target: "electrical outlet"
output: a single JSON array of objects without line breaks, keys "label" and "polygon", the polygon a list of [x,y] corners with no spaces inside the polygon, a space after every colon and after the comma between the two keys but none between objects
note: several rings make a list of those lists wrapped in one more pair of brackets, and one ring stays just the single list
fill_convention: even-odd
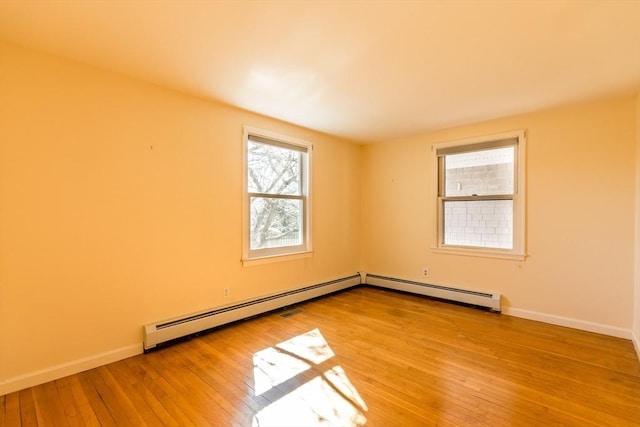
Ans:
[{"label": "electrical outlet", "polygon": [[229,290],[226,286],[224,289],[224,298],[227,298],[229,295]]},{"label": "electrical outlet", "polygon": [[429,268],[425,267],[423,267],[422,271],[423,277],[429,277]]}]

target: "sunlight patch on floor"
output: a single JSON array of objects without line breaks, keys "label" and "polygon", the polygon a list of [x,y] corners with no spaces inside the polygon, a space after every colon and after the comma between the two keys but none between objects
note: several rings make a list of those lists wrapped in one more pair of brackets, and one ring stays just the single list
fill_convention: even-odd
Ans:
[{"label": "sunlight patch on floor", "polygon": [[[269,397],[275,397],[274,401],[256,414],[253,420],[253,427],[320,426],[339,426],[352,427],[365,425],[366,421],[364,414],[367,410],[365,403],[341,366],[334,366],[329,369],[321,370],[320,365],[328,361],[335,355],[318,329],[311,331],[254,354],[254,375],[256,395],[265,394]],[[299,385],[303,379],[295,377],[311,369],[319,371],[315,377],[312,372],[304,378],[312,378]]]},{"label": "sunlight patch on floor", "polygon": [[253,357],[254,369],[255,394],[259,395],[309,369],[313,364],[318,365],[335,355],[318,329],[315,329],[307,333],[300,335],[269,348],[255,353]]}]

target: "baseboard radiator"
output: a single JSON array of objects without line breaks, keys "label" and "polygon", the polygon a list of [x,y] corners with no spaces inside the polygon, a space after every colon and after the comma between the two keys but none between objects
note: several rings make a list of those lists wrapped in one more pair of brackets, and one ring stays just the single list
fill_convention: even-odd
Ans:
[{"label": "baseboard radiator", "polygon": [[145,352],[150,350],[161,344],[202,332],[220,326],[318,297],[359,285],[363,277],[359,274],[298,289],[267,296],[185,316],[143,326],[143,344]]},{"label": "baseboard radiator", "polygon": [[361,273],[363,277],[363,283],[374,286],[428,296],[462,303],[485,307],[497,312],[501,312],[501,294],[497,293],[489,293],[466,289],[454,287],[430,284],[419,282],[395,278]]}]

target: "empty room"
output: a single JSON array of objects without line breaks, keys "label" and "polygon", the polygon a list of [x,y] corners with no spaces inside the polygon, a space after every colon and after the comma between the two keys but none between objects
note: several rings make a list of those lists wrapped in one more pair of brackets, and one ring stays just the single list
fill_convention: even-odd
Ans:
[{"label": "empty room", "polygon": [[0,0],[0,426],[418,426],[640,426],[640,0],[587,1],[272,1],[124,1]]}]

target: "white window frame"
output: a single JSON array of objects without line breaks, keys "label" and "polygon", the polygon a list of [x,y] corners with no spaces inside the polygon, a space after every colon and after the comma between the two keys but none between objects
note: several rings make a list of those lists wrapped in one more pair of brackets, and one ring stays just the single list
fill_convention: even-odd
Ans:
[{"label": "white window frame", "polygon": [[[434,221],[434,240],[432,246],[432,250],[437,253],[523,260],[526,258],[526,237],[525,226],[526,220],[525,216],[526,206],[526,137],[525,130],[518,130],[509,132],[446,142],[433,144],[432,149],[432,210]],[[463,152],[465,146],[469,146],[470,151],[474,151],[472,145],[485,144],[489,145],[493,142],[517,138],[515,146],[514,183],[513,204],[513,244],[511,249],[506,249],[456,245],[449,245],[444,243],[444,215],[443,208],[445,199],[442,194],[439,160],[442,155],[437,153],[449,150],[454,147],[459,147]]]},{"label": "white window frame", "polygon": [[[313,144],[307,141],[283,135],[273,132],[249,126],[243,126],[243,165],[242,169],[243,177],[243,201],[242,205],[243,233],[243,249],[242,260],[243,266],[308,257],[312,256],[311,221],[311,185]],[[252,250],[250,246],[251,237],[250,222],[251,197],[257,195],[248,191],[248,143],[251,135],[271,143],[275,146],[288,147],[302,151],[306,154],[301,166],[301,196],[283,196],[283,198],[293,198],[302,200],[303,211],[302,218],[303,224],[302,239],[302,245]]]}]

